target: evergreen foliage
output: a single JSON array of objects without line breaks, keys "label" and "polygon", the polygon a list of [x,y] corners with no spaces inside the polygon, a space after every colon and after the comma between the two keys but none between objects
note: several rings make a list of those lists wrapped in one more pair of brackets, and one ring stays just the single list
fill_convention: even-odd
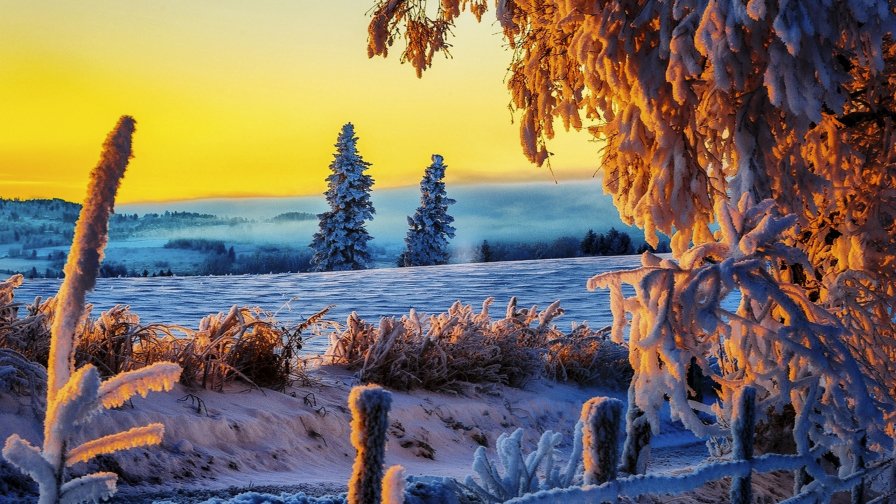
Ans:
[{"label": "evergreen foliage", "polygon": [[426,170],[420,185],[421,195],[420,205],[413,217],[408,217],[409,230],[405,239],[406,249],[398,259],[398,266],[423,266],[447,264],[449,259],[448,239],[454,237],[455,229],[451,224],[455,219],[447,213],[448,207],[456,201],[447,197],[443,180],[446,168],[441,155],[433,154],[432,163]]},{"label": "evergreen foliage", "polygon": [[312,270],[317,271],[337,271],[367,269],[371,264],[371,255],[367,244],[371,238],[365,227],[365,221],[372,219],[375,211],[370,200],[370,191],[374,181],[371,177],[363,173],[370,164],[362,159],[357,149],[357,140],[352,123],[346,123],[341,130],[336,143],[337,151],[330,166],[332,173],[327,177],[328,188],[325,194],[330,210],[319,215],[319,230],[314,236],[310,246],[314,252],[312,259]]}]

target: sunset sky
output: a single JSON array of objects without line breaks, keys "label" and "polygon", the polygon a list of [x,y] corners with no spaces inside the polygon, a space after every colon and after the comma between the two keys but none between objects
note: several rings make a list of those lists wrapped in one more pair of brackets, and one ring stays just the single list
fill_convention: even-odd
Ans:
[{"label": "sunset sky", "polygon": [[[321,193],[339,126],[348,121],[355,123],[362,155],[374,165],[370,171],[380,188],[416,184],[434,151],[445,155],[450,183],[551,180],[549,171],[531,166],[520,152],[517,127],[507,107],[509,100],[503,81],[509,56],[492,22],[477,23],[469,17],[457,28],[452,60],[441,59],[419,80],[408,65],[399,65],[398,51],[387,60],[366,58],[366,13],[373,0],[196,1],[166,0],[135,2],[81,0],[74,2],[5,0],[0,21],[0,102],[3,108],[0,130],[0,197],[58,197],[80,201],[88,172],[96,162],[101,142],[121,114],[131,114],[138,120],[134,158],[120,192],[120,202],[155,201],[216,196],[303,195]],[[560,135],[549,147],[557,154],[551,162],[559,180],[590,177],[597,165],[597,146],[583,133]]]}]

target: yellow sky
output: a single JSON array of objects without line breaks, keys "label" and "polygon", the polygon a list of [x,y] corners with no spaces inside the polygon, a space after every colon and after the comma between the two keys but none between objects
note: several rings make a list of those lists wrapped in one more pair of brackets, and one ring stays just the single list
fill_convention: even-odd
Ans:
[{"label": "yellow sky", "polygon": [[[0,0],[0,119],[0,197],[58,197],[80,201],[88,173],[98,158],[101,142],[120,114],[131,114],[138,120],[134,155],[120,193],[120,202],[167,200],[213,196],[313,194],[323,192],[338,128],[346,121],[355,123],[361,154],[374,165],[370,171],[379,188],[416,184],[434,151],[445,155],[449,184],[488,181],[551,180],[550,174],[529,164],[519,150],[517,125],[512,124],[503,79],[509,57],[493,23],[467,20],[458,27],[452,61],[442,59],[419,81],[409,66],[398,64],[398,51],[387,60],[366,58],[366,15],[372,0],[171,0],[97,1]],[[551,144],[553,169],[561,179],[590,176],[596,165],[596,148],[583,133],[560,135]]]}]

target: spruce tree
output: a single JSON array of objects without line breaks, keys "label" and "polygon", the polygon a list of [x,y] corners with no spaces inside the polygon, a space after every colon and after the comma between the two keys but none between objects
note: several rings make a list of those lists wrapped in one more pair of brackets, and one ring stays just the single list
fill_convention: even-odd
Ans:
[{"label": "spruce tree", "polygon": [[372,219],[375,211],[370,200],[370,190],[374,180],[364,172],[370,164],[362,159],[357,150],[354,128],[351,123],[346,123],[342,128],[336,143],[337,151],[330,166],[332,173],[327,177],[328,187],[324,194],[331,210],[318,215],[320,219],[319,230],[314,236],[310,246],[313,251],[311,265],[312,271],[337,271],[367,269],[371,263],[371,255],[367,244],[371,238],[365,227],[365,221]]},{"label": "spruce tree", "polygon": [[405,239],[406,249],[399,258],[398,266],[422,266],[447,264],[449,258],[448,240],[454,237],[455,229],[451,224],[455,219],[447,213],[448,207],[456,201],[447,197],[443,180],[446,168],[441,155],[433,154],[432,163],[426,170],[420,185],[421,193],[420,205],[413,217],[408,217],[409,230]]},{"label": "spruce tree", "polygon": [[492,250],[487,240],[483,240],[482,244],[480,246],[478,251],[477,262],[491,262],[494,260]]}]

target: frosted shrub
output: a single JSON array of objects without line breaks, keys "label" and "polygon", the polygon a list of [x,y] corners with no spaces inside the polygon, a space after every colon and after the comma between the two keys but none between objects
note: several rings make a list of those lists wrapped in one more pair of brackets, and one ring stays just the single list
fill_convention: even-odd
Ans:
[{"label": "frosted shrub", "polygon": [[50,314],[53,302],[42,302],[39,297],[30,305],[26,306],[27,314],[19,317],[19,307],[15,301],[14,296],[15,289],[22,285],[23,276],[16,274],[0,284],[0,348],[4,348],[14,350],[32,361],[46,364],[49,355],[50,333]]},{"label": "frosted shrub", "polygon": [[628,350],[626,346],[609,340],[607,330],[593,331],[586,325],[578,325],[567,335],[559,334],[548,339],[545,357],[545,376],[559,382],[571,382],[588,385],[595,384],[614,389],[625,389],[630,382],[633,372],[628,360]]},{"label": "frosted shrub", "polygon": [[518,429],[511,434],[502,433],[496,441],[496,453],[500,466],[490,460],[484,447],[479,447],[474,455],[473,470],[475,475],[467,476],[465,484],[481,498],[490,503],[500,503],[510,499],[540,490],[546,490],[554,488],[565,488],[581,482],[582,424],[580,421],[576,426],[571,452],[567,463],[561,466],[556,457],[557,448],[563,441],[562,434],[549,431],[543,433],[535,450],[524,455],[522,445],[523,429]]},{"label": "frosted shrub", "polygon": [[196,330],[184,330],[186,337],[176,338],[168,334],[160,347],[164,353],[156,358],[167,358],[181,365],[185,371],[181,381],[187,385],[222,391],[225,384],[237,379],[261,387],[283,390],[295,379],[306,377],[298,353],[302,346],[302,332],[321,321],[329,308],[322,310],[296,326],[286,328],[278,322],[273,315],[260,309],[233,306],[226,315],[221,313],[204,317]]},{"label": "frosted shrub", "polygon": [[[891,443],[884,414],[893,407],[885,384],[862,372],[848,345],[848,330],[836,316],[811,301],[804,287],[780,280],[781,268],[806,263],[804,254],[782,243],[779,238],[795,224],[795,216],[781,216],[770,199],[753,206],[745,196],[738,207],[721,203],[718,210],[721,226],[717,240],[690,248],[677,263],[645,253],[639,269],[601,274],[588,281],[589,288],[610,288],[614,339],[621,342],[627,329],[633,368],[633,405],[641,408],[657,432],[659,408],[668,400],[672,416],[700,436],[726,436],[725,425],[731,425],[734,393],[746,386],[756,387],[758,412],[791,404],[796,412],[794,436],[799,454],[808,453],[810,442],[825,446],[846,461],[864,451],[859,442],[865,434],[877,450],[888,450]],[[719,403],[711,408],[688,400],[687,369],[694,358],[704,374],[720,385]],[[731,312],[720,303],[734,291],[741,297],[738,308]],[[712,413],[718,422],[706,424],[693,408]],[[626,298],[621,290],[624,283],[634,286],[635,294]],[[813,477],[823,477],[818,468],[812,466]],[[709,365],[710,359],[716,359],[719,367]]]},{"label": "frosted shrub", "polygon": [[158,444],[162,440],[163,426],[157,423],[135,428],[75,445],[71,443],[79,427],[94,419],[103,409],[120,406],[135,394],[146,395],[149,391],[170,389],[179,377],[180,367],[170,363],[159,363],[141,370],[117,375],[103,383],[95,366],[87,365],[74,370],[75,330],[84,313],[86,293],[94,286],[108,235],[108,222],[117,189],[131,155],[131,139],[135,122],[129,117],[123,117],[107,139],[100,163],[92,173],[87,195],[79,217],[65,270],[66,275],[57,295],[57,312],[53,318],[47,385],[47,403],[42,450],[15,434],[8,437],[1,454],[11,463],[38,482],[41,504],[76,503],[105,499],[115,493],[117,476],[108,472],[93,473],[71,480],[66,479],[66,468],[97,456],[135,447]]},{"label": "frosted shrub", "polygon": [[21,396],[29,396],[34,415],[40,417],[45,411],[45,406],[47,375],[46,368],[26,358],[13,350],[0,348],[0,393],[6,392]]},{"label": "frosted shrub", "polygon": [[[445,313],[424,318],[414,311],[400,319],[384,318],[377,327],[363,321],[354,313],[349,317],[344,330],[333,335],[327,353],[331,361],[357,371],[360,380],[378,383],[399,389],[424,388],[434,390],[459,390],[464,383],[501,383],[519,387],[542,372],[545,366],[545,353],[549,351],[551,342],[564,336],[551,323],[562,311],[556,302],[540,313],[536,307],[518,310],[515,299],[511,299],[504,318],[493,321],[488,314],[492,299],[488,298],[478,314],[469,306],[457,302]],[[550,363],[556,371],[556,360]]]}]

